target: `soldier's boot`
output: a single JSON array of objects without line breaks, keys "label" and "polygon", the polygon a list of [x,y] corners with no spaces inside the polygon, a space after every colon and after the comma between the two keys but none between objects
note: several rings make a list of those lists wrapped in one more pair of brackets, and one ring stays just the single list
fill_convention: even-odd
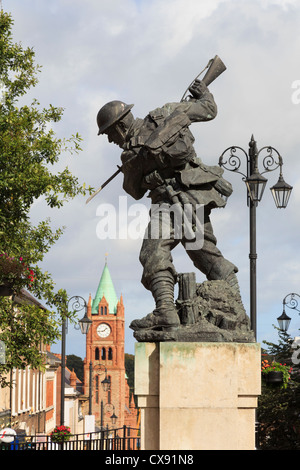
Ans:
[{"label": "soldier's boot", "polygon": [[243,310],[244,314],[244,319],[242,323],[247,329],[251,329],[251,324],[250,319],[247,314],[241,297],[239,285],[237,277],[235,273],[233,272],[228,276],[226,280],[227,282],[231,287],[235,293],[236,295],[236,300]]},{"label": "soldier's boot", "polygon": [[237,277],[235,273],[233,272],[229,274],[225,280],[230,286],[236,295],[236,299],[237,301],[241,306],[245,312],[246,315],[246,313],[243,302],[241,297],[239,285]]},{"label": "soldier's boot", "polygon": [[152,280],[150,284],[150,289],[154,298],[156,306],[155,310],[141,319],[131,321],[130,328],[134,330],[145,329],[150,329],[171,330],[178,327],[180,323],[179,317],[174,302],[174,276],[168,271],[161,271]]},{"label": "soldier's boot", "polygon": [[239,283],[236,274],[238,272],[238,268],[233,264],[229,261],[224,258],[220,258],[213,266],[207,277],[211,280],[225,280],[231,287],[236,294],[238,302],[243,305],[240,292]]},{"label": "soldier's boot", "polygon": [[232,272],[227,276],[225,280],[238,295],[240,295],[240,290],[238,280],[235,272]]}]

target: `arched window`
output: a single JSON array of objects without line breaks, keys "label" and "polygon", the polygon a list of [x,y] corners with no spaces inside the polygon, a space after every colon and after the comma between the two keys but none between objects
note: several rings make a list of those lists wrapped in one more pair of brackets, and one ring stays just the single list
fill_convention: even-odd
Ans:
[{"label": "arched window", "polygon": [[109,348],[108,351],[108,360],[112,360],[113,358],[113,353],[112,348]]},{"label": "arched window", "polygon": [[101,315],[103,315],[103,306],[101,306]]},{"label": "arched window", "polygon": [[101,351],[101,359],[104,360],[106,359],[106,349],[103,347]]},{"label": "arched window", "polygon": [[107,315],[107,306],[105,306],[104,309],[104,315]]},{"label": "arched window", "polygon": [[95,351],[95,360],[99,360],[99,348],[96,348]]}]

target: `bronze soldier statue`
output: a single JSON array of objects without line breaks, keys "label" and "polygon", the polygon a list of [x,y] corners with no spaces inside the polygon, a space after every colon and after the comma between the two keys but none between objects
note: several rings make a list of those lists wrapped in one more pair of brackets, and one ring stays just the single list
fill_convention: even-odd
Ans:
[{"label": "bronze soldier statue", "polygon": [[238,268],[224,258],[217,246],[210,219],[211,209],[225,206],[226,202],[224,196],[228,197],[232,193],[231,185],[222,178],[223,170],[218,166],[207,166],[197,157],[193,146],[194,138],[189,128],[190,123],[213,120],[217,114],[217,107],[213,97],[204,82],[196,79],[189,89],[191,95],[188,100],[177,103],[169,103],[152,111],[143,119],[135,119],[131,111],[133,105],[128,105],[120,101],[109,102],[100,109],[97,116],[98,134],[106,134],[109,141],[118,145],[123,151],[121,155],[122,165],[121,169],[124,175],[123,189],[135,199],[139,201],[148,191],[154,208],[170,205],[174,202],[170,195],[175,194],[181,203],[190,203],[194,209],[197,205],[204,205],[204,239],[200,249],[187,249],[187,239],[184,232],[181,238],[175,237],[174,221],[169,218],[171,224],[169,237],[151,237],[151,225],[156,215],[151,212],[150,222],[140,251],[140,261],[143,267],[142,283],[153,295],[156,307],[154,311],[143,318],[132,322],[130,326],[133,330],[148,328],[166,330],[178,327],[180,320],[174,302],[174,285],[177,279],[177,274],[173,263],[171,251],[181,242],[195,266],[210,280],[225,280],[235,289],[239,290],[236,274]]}]

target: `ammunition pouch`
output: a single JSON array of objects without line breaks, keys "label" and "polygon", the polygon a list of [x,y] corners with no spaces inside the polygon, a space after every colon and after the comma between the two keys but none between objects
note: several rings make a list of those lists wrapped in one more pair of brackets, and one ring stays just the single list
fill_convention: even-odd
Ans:
[{"label": "ammunition pouch", "polygon": [[233,191],[231,183],[228,182],[228,181],[221,177],[222,178],[218,179],[214,185],[214,187],[222,196],[229,197],[232,193]]}]

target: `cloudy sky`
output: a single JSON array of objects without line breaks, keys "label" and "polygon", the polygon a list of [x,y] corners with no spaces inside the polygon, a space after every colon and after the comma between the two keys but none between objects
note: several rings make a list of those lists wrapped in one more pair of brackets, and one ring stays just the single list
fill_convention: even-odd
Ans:
[{"label": "cloudy sky", "polygon": [[[65,110],[63,119],[55,129],[57,135],[67,137],[77,132],[83,137],[82,152],[76,157],[63,157],[62,164],[67,165],[80,180],[96,188],[114,172],[119,162],[120,149],[97,135],[96,114],[106,102],[117,99],[134,104],[133,112],[136,117],[144,117],[149,111],[170,101],[179,101],[190,82],[217,53],[228,68],[210,87],[218,106],[218,116],[212,122],[192,125],[196,151],[206,164],[216,165],[223,150],[235,144],[247,150],[252,133],[259,148],[271,145],[281,153],[284,163],[284,179],[294,187],[288,209],[276,209],[269,188],[278,180],[278,171],[270,172],[264,197],[257,210],[258,341],[277,341],[278,335],[272,326],[282,311],[282,299],[290,292],[300,293],[299,205],[300,201],[300,95],[297,91],[300,85],[300,0],[21,0],[2,0],[3,10],[11,12],[15,22],[13,32],[15,41],[34,48],[37,62],[42,66],[39,83],[31,93],[44,106],[62,106]],[[96,231],[103,205],[112,204],[117,214],[126,215],[136,201],[125,195],[121,174],[87,206],[84,197],[78,197],[58,211],[51,210],[41,201],[36,202],[32,211],[33,220],[50,217],[54,227],[66,225],[65,234],[45,258],[43,267],[52,273],[58,288],[66,288],[69,295],[94,296],[106,258],[118,297],[123,294],[126,316],[126,352],[133,353],[135,340],[128,326],[132,319],[142,317],[154,308],[152,296],[140,284],[142,270],[138,260],[141,240],[124,236],[125,227],[121,224],[115,239],[100,239]],[[212,220],[219,247],[224,255],[239,267],[238,276],[245,308],[249,311],[249,214],[246,202],[246,188],[241,176],[227,171],[225,176],[232,183],[234,191],[225,209],[214,210]],[[67,339],[67,353],[85,357],[84,338],[70,326]],[[195,270],[182,248],[178,247],[172,255],[178,272],[189,272]],[[289,311],[292,321],[289,333],[297,334],[300,322],[297,312]],[[139,202],[149,209],[149,200],[145,197]],[[197,271],[197,282],[204,281],[203,275]],[[59,353],[60,343],[53,349]]]}]

